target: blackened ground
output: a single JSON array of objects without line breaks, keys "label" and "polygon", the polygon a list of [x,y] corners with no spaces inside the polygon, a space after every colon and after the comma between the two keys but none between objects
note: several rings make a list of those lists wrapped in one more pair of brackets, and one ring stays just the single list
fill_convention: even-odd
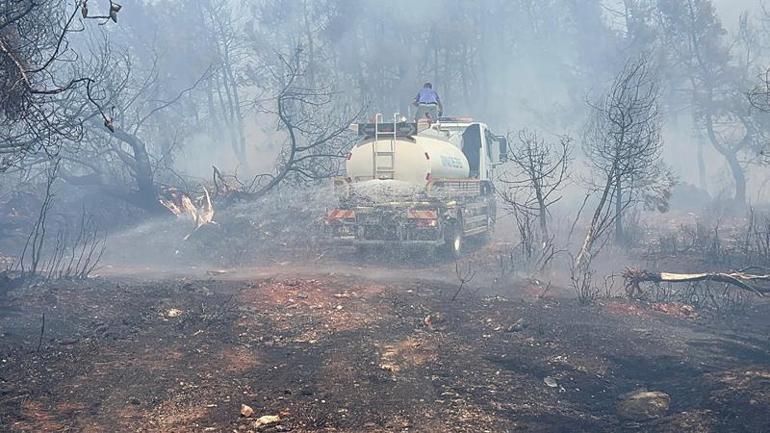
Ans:
[{"label": "blackened ground", "polygon": [[[605,300],[586,308],[571,300],[522,297],[514,300],[463,293],[456,302],[449,301],[457,285],[406,277],[396,282],[320,272],[315,275],[222,279],[137,281],[96,279],[78,283],[53,283],[10,292],[0,303],[0,430],[16,432],[205,432],[257,431],[253,420],[264,415],[279,415],[282,420],[259,431],[328,432],[475,432],[770,432],[770,303],[760,303],[737,319],[679,317],[621,300]],[[619,420],[614,409],[619,395],[640,388],[663,391],[671,395],[671,409],[665,418],[641,424]],[[239,416],[240,404],[250,405],[256,413],[249,419]],[[543,383],[547,376],[558,384],[554,388]]]}]

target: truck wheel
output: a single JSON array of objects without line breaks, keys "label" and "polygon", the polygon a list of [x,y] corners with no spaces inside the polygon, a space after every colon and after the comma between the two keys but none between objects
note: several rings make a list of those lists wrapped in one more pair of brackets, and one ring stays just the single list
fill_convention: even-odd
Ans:
[{"label": "truck wheel", "polygon": [[445,234],[445,245],[446,251],[452,258],[456,259],[462,256],[464,245],[464,239],[461,227],[457,222],[447,227],[447,230]]}]

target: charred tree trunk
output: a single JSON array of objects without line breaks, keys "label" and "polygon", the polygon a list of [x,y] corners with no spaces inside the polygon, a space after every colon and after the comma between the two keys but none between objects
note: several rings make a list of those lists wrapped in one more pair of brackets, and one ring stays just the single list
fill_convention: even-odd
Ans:
[{"label": "charred tree trunk", "polygon": [[248,170],[249,166],[246,151],[245,139],[242,122],[241,102],[238,93],[238,87],[230,63],[226,62],[224,66],[224,72],[225,78],[224,83],[230,107],[229,113],[230,121],[230,127],[235,130],[232,131],[234,144],[239,162]]},{"label": "charred tree trunk", "polygon": [[549,233],[547,221],[547,215],[548,211],[546,202],[541,189],[537,187],[536,192],[536,197],[538,201],[539,211],[539,223],[542,235],[544,240],[549,239]]},{"label": "charred tree trunk", "polygon": [[615,208],[616,219],[615,220],[615,240],[617,244],[621,245],[625,245],[625,236],[624,232],[622,216],[623,212],[622,197],[622,180],[619,175],[616,180]]},{"label": "charred tree trunk", "polygon": [[112,135],[117,139],[131,147],[132,155],[126,155],[123,151],[116,147],[115,149],[121,159],[127,162],[134,176],[137,189],[133,202],[137,205],[147,210],[154,211],[162,211],[162,206],[158,203],[157,189],[155,184],[154,173],[148,151],[145,143],[138,137],[118,128]]},{"label": "charred tree trunk", "polygon": [[746,178],[744,170],[738,159],[738,153],[742,147],[742,143],[738,145],[732,145],[720,142],[714,129],[714,122],[712,116],[708,115],[705,120],[707,133],[712,145],[725,159],[730,169],[734,182],[735,189],[733,198],[736,206],[744,207],[746,203]]},{"label": "charred tree trunk", "polygon": [[706,167],[704,153],[704,144],[702,135],[699,133],[696,139],[696,153],[698,173],[698,185],[701,190],[707,191],[708,187],[706,179]]},{"label": "charred tree trunk", "polygon": [[613,175],[607,177],[600,200],[596,207],[582,245],[575,259],[575,269],[582,269],[586,264],[590,264],[590,258],[596,238],[601,230],[600,226],[602,219],[602,215],[604,212],[613,187]]},{"label": "charred tree trunk", "polygon": [[734,199],[735,203],[741,207],[746,204],[746,178],[743,167],[741,166],[736,154],[733,153],[725,156],[733,178],[735,186]]}]

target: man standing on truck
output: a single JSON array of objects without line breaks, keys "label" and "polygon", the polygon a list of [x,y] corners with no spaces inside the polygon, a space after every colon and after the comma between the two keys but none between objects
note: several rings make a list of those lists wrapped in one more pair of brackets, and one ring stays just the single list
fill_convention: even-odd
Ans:
[{"label": "man standing on truck", "polygon": [[413,103],[417,108],[415,119],[415,121],[428,117],[429,123],[435,122],[443,113],[443,107],[439,96],[436,91],[432,89],[432,85],[430,82],[426,82],[417,94]]}]

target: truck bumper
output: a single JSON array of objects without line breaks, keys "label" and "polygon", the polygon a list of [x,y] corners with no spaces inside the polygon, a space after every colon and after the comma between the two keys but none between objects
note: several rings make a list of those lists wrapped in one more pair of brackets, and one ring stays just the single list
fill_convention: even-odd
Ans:
[{"label": "truck bumper", "polygon": [[444,244],[444,240],[384,240],[362,239],[357,239],[353,237],[330,237],[327,242],[336,245],[348,246],[369,245],[380,245],[403,246],[440,246]]},{"label": "truck bumper", "polygon": [[393,208],[357,208],[343,210],[335,209],[328,214],[335,218],[327,218],[326,225],[326,236],[329,241],[339,244],[356,245],[397,245],[440,245],[444,243],[443,228],[437,212],[433,210],[416,210]]}]

